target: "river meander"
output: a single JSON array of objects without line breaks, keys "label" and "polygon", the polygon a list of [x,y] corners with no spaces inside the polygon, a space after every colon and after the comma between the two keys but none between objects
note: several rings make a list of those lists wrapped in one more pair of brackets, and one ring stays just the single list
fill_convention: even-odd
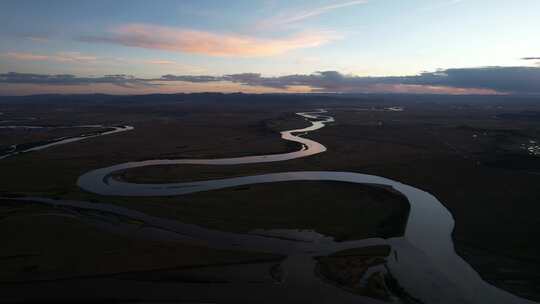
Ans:
[{"label": "river meander", "polygon": [[281,133],[282,139],[300,143],[302,147],[299,151],[278,154],[215,159],[163,159],[124,163],[87,172],[78,178],[78,185],[84,190],[101,195],[114,196],[171,196],[252,184],[292,181],[335,181],[388,186],[403,194],[410,202],[410,211],[404,236],[387,239],[369,239],[356,241],[338,242],[328,237],[310,237],[310,241],[297,242],[292,238],[280,238],[265,236],[260,233],[242,234],[212,230],[194,225],[158,218],[125,208],[109,204],[35,198],[25,198],[20,200],[32,200],[57,206],[67,206],[106,212],[129,217],[147,223],[153,228],[144,233],[168,233],[171,238],[202,241],[211,248],[262,251],[287,255],[288,259],[282,264],[287,274],[284,285],[291,284],[295,286],[295,297],[302,299],[301,293],[309,293],[315,285],[319,292],[329,292],[337,303],[353,303],[358,300],[346,292],[337,290],[324,283],[314,275],[314,257],[350,248],[384,244],[391,246],[392,252],[387,261],[390,271],[408,293],[425,303],[535,303],[511,294],[484,281],[474,269],[455,253],[452,236],[455,223],[451,213],[431,194],[400,182],[382,177],[352,172],[312,171],[287,172],[190,182],[155,184],[136,184],[114,178],[114,173],[126,169],[157,165],[199,164],[204,165],[231,165],[284,161],[313,155],[324,152],[327,148],[320,143],[300,136],[317,130],[334,121],[324,110],[297,114],[312,122],[308,128],[285,131]]}]

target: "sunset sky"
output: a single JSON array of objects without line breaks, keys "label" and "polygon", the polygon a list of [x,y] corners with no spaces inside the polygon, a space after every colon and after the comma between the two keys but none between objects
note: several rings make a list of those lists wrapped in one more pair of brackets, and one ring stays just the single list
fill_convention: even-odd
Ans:
[{"label": "sunset sky", "polygon": [[0,8],[0,95],[11,95],[46,93],[104,93],[127,94],[215,91],[224,92],[318,92],[375,93],[532,94],[540,94],[540,0],[503,1],[499,0],[326,0],[164,1],[117,1],[1,0]]}]

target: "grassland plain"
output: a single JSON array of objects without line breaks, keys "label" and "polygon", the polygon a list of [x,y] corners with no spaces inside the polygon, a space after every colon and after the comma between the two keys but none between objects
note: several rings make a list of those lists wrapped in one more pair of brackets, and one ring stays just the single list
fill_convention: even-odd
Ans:
[{"label": "grassland plain", "polygon": [[[428,191],[438,197],[457,219],[454,239],[458,253],[467,259],[488,281],[526,297],[539,299],[540,247],[530,237],[540,232],[540,226],[535,216],[540,210],[538,203],[540,175],[526,170],[493,165],[493,160],[508,157],[527,159],[527,168],[538,168],[538,159],[529,157],[520,145],[528,139],[538,138],[539,121],[501,114],[536,110],[535,106],[527,103],[481,102],[406,102],[404,112],[373,111],[372,107],[380,108],[396,104],[395,100],[353,100],[318,100],[269,106],[239,102],[218,104],[218,106],[168,103],[162,106],[142,104],[129,111],[119,106],[102,106],[84,111],[84,121],[132,124],[137,130],[122,135],[99,138],[3,161],[1,192],[12,194],[25,194],[112,202],[150,213],[179,218],[215,228],[245,231],[255,227],[259,221],[273,228],[289,224],[322,231],[344,239],[378,234],[382,222],[405,210],[399,196],[388,194],[387,190],[318,183],[297,183],[253,186],[167,198],[124,198],[102,197],[80,191],[75,184],[76,178],[85,171],[127,161],[157,158],[210,158],[286,152],[297,148],[281,140],[277,131],[304,126],[305,122],[292,113],[324,106],[336,119],[336,124],[308,135],[328,147],[328,152],[313,157],[280,163],[232,166],[193,166],[147,167],[122,172],[117,178],[140,182],[164,182],[299,170],[328,170],[353,171],[389,177]],[[372,225],[353,225],[354,217],[345,216],[347,225],[336,226],[336,218],[350,212],[360,219],[370,213],[378,214]],[[298,214],[277,222],[269,219],[285,211]],[[316,208],[338,200],[337,208],[315,213]],[[226,210],[218,196],[226,197],[238,210]],[[264,206],[272,217],[261,213],[259,209],[249,204],[255,195],[258,199],[255,206]],[[386,196],[386,203],[377,205],[372,203],[379,195]],[[314,201],[315,205],[286,203],[305,199]],[[340,196],[326,193],[339,186]],[[210,214],[208,210],[213,208],[223,213]],[[257,221],[245,221],[252,216]]]}]

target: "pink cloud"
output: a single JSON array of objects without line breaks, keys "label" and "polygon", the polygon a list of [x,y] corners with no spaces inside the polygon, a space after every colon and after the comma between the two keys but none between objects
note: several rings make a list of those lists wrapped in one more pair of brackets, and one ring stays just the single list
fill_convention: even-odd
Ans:
[{"label": "pink cloud", "polygon": [[174,61],[166,60],[157,59],[153,60],[148,60],[143,63],[158,65],[174,65],[178,64]]},{"label": "pink cloud", "polygon": [[127,65],[142,66],[162,66],[173,70],[169,71],[189,73],[199,73],[207,71],[203,68],[179,63],[175,61],[163,59],[148,59],[148,60],[133,58],[134,59],[111,57],[100,57],[84,54],[77,52],[58,52],[54,54],[41,54],[21,52],[9,52],[5,53],[0,53],[0,58],[5,58],[17,61],[46,62],[51,62],[60,63],[66,65],[71,65],[76,64],[79,72],[87,72],[87,74],[92,74],[100,71],[97,66],[107,65],[108,66],[123,66]]},{"label": "pink cloud", "polygon": [[52,59],[58,61],[77,62],[94,61],[98,60],[98,58],[94,56],[89,55],[85,55],[78,52],[62,52],[58,53],[54,56],[52,56]]},{"label": "pink cloud", "polygon": [[49,42],[49,39],[44,37],[32,36],[28,36],[30,37],[26,37],[30,40],[34,42],[42,43],[46,43]]},{"label": "pink cloud", "polygon": [[[499,95],[504,94],[492,89],[476,88],[463,88],[444,86],[417,85],[405,84],[376,84],[367,86],[362,90],[366,93],[386,93],[409,94],[433,94],[456,95]],[[354,89],[350,91],[354,92]]]},{"label": "pink cloud", "polygon": [[306,32],[283,38],[267,39],[250,36],[231,34],[225,34],[187,29],[167,27],[143,24],[129,24],[117,28],[112,31],[112,35],[104,37],[87,37],[82,40],[113,43],[127,46],[199,54],[214,56],[239,57],[257,57],[279,55],[295,49],[317,47],[340,37],[328,32]]},{"label": "pink cloud", "polygon": [[3,57],[6,57],[14,60],[27,61],[40,61],[49,60],[49,56],[45,55],[41,55],[29,53],[17,52],[10,52],[2,54]]},{"label": "pink cloud", "polygon": [[61,52],[51,55],[38,54],[21,52],[7,52],[9,53],[0,54],[1,56],[6,57],[13,60],[24,61],[47,61],[70,62],[84,62],[95,61],[99,59],[94,56],[84,55],[78,52]]}]

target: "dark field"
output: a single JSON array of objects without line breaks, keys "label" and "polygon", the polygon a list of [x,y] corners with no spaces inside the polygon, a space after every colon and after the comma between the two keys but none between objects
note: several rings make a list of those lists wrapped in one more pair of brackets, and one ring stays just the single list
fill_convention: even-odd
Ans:
[{"label": "dark field", "polygon": [[[407,199],[387,188],[331,182],[297,182],[256,185],[163,198],[105,197],[81,191],[76,184],[77,177],[90,170],[128,161],[161,158],[210,158],[279,153],[296,150],[300,146],[282,141],[278,131],[304,127],[309,124],[293,113],[325,107],[337,122],[307,136],[328,147],[327,152],[310,157],[277,163],[227,166],[154,166],[121,172],[116,178],[139,182],[166,182],[196,180],[286,171],[330,170],[358,172],[388,177],[432,193],[450,210],[457,222],[453,236],[456,249],[487,281],[525,297],[540,300],[540,245],[535,241],[540,232],[540,186],[540,157],[527,149],[540,139],[539,99],[514,97],[382,96],[321,96],[200,94],[134,97],[88,96],[49,96],[0,100],[0,120],[20,120],[23,125],[77,125],[82,124],[133,125],[134,131],[91,139],[0,160],[0,196],[36,196],[113,203],[155,215],[226,231],[247,232],[256,229],[307,229],[343,240],[402,235],[408,212]],[[2,202],[0,221],[3,248],[0,258],[3,284],[40,279],[49,280],[73,276],[111,276],[123,273],[207,264],[259,262],[264,277],[271,281],[270,268],[282,258],[263,253],[206,250],[201,244],[165,243],[137,240],[109,234],[66,217],[33,215],[62,212],[49,207]],[[64,133],[18,130],[16,135],[0,129],[0,151],[13,144],[28,144],[61,136],[77,134],[75,129],[61,129]],[[184,280],[212,276],[225,277],[218,271],[211,275],[194,272],[181,274]],[[403,112],[377,111],[388,106],[403,106]],[[337,277],[330,263],[325,269],[328,276]],[[82,242],[76,235],[87,235],[89,242]],[[386,297],[379,292],[375,297]]]},{"label": "dark field", "polygon": [[210,250],[200,246],[170,242],[148,241],[127,238],[119,235],[107,233],[88,224],[82,223],[74,217],[53,208],[32,204],[22,204],[18,202],[3,201],[1,212],[3,219],[0,223],[3,246],[2,258],[0,262],[4,271],[1,273],[0,282],[52,281],[61,279],[131,273],[138,273],[156,269],[160,271],[221,265],[280,261],[282,257],[269,254]]}]

